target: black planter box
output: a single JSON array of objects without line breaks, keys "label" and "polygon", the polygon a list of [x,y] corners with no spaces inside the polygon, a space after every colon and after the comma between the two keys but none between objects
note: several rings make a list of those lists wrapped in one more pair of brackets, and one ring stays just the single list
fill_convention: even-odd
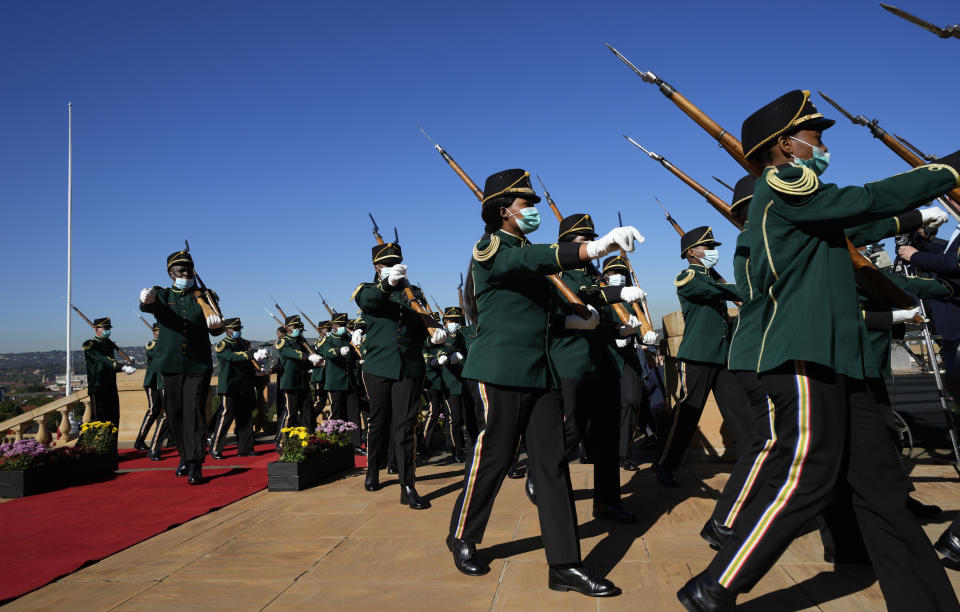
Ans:
[{"label": "black planter box", "polygon": [[40,469],[20,471],[12,471],[0,470],[0,497],[15,498],[47,492],[104,479],[111,476],[117,470],[118,464],[116,455],[90,455],[74,461],[69,461]]},{"label": "black planter box", "polygon": [[355,466],[353,450],[350,446],[329,449],[325,452],[309,455],[304,461],[296,463],[289,463],[276,461],[268,464],[268,491],[300,491],[315,485],[324,479]]}]

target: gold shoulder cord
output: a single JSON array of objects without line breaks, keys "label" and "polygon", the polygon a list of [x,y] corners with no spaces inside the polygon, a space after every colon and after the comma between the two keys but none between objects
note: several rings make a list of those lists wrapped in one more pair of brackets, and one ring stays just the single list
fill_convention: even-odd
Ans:
[{"label": "gold shoulder cord", "polygon": [[146,343],[145,347],[147,350],[151,350],[155,346],[156,342],[157,341],[151,340]]},{"label": "gold shoulder cord", "polygon": [[693,269],[688,269],[680,275],[674,282],[675,287],[681,287],[688,283],[695,277],[696,273]]},{"label": "gold shoulder cord", "polygon": [[810,169],[804,166],[800,177],[793,181],[787,181],[779,178],[776,172],[768,172],[765,177],[767,184],[776,192],[790,196],[806,196],[815,192],[820,186],[819,180],[816,174]]},{"label": "gold shoulder cord", "polygon": [[479,242],[475,244],[473,251],[473,258],[479,262],[483,262],[492,258],[498,250],[500,245],[500,239],[498,235],[494,234],[490,236],[490,241],[488,246],[482,250],[478,248]]},{"label": "gold shoulder cord", "polygon": [[226,345],[225,341],[220,341],[215,347],[216,352],[221,352],[225,349]]},{"label": "gold shoulder cord", "polygon": [[275,342],[275,347],[278,351],[280,349],[284,346],[285,340],[285,338],[281,338]]}]

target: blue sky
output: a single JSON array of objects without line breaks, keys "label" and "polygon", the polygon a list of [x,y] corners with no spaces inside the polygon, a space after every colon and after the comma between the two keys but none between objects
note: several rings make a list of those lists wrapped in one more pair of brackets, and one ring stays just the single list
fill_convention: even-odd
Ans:
[{"label": "blue sky", "polygon": [[[388,236],[397,225],[411,277],[445,305],[455,303],[457,280],[482,229],[477,201],[415,128],[422,124],[481,185],[487,174],[521,166],[541,175],[564,213],[590,212],[601,230],[615,226],[617,209],[648,238],[632,257],[656,318],[678,307],[671,279],[682,269],[677,237],[652,199],[658,195],[682,226],[711,225],[724,244],[718,269],[729,278],[735,231],[698,196],[620,137],[625,132],[727,198],[711,174],[733,183],[743,174],[734,161],[653,87],[640,81],[602,45],[607,40],[642,68],[659,74],[736,136],[746,115],[790,88],[822,89],[843,104],[939,155],[954,151],[960,41],[939,39],[867,2],[820,3],[718,2],[620,3],[518,2],[323,3],[317,2],[11,2],[0,4],[0,252],[8,273],[0,306],[0,352],[62,348],[66,287],[66,103],[74,102],[74,302],[90,316],[110,315],[120,344],[144,342],[148,334],[133,314],[140,287],[166,283],[164,259],[188,237],[202,277],[221,294],[224,312],[243,317],[247,337],[268,338],[275,325],[263,311],[273,293],[289,310],[296,301],[315,321],[326,317],[315,291],[319,289],[335,307],[346,310],[353,287],[371,276],[369,210]],[[906,166],[862,128],[841,120],[825,137],[833,158],[825,179],[848,185],[903,171]],[[908,1],[897,5],[943,25],[960,20],[954,3]],[[556,237],[557,224],[544,206],[543,227],[530,238],[545,242]],[[82,321],[74,320],[74,348],[89,334]],[[815,96],[819,110],[836,117],[832,108]]]}]

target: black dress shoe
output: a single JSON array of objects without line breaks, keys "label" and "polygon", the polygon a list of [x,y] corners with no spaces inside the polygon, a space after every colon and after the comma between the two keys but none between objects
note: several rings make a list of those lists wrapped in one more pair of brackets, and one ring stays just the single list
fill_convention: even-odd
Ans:
[{"label": "black dress shoe", "polygon": [[257,456],[257,453],[254,451],[249,451],[247,452],[240,452],[239,451],[238,456],[243,457],[248,457]]},{"label": "black dress shoe", "polygon": [[368,474],[365,479],[364,486],[365,490],[370,491],[375,491],[379,490],[380,486],[378,478],[375,474]]},{"label": "black dress shoe", "polygon": [[401,503],[408,505],[412,509],[426,509],[431,507],[430,502],[419,495],[413,486],[403,485],[401,488]]},{"label": "black dress shoe", "polygon": [[523,467],[516,463],[511,466],[508,472],[507,477],[511,479],[519,479],[524,477],[526,473]]},{"label": "black dress shoe", "polygon": [[189,471],[188,465],[181,463],[178,467],[175,472],[175,476],[180,477],[187,476]]},{"label": "black dress shoe", "polygon": [[453,458],[453,463],[459,463],[461,464],[465,462],[463,453],[454,453]]},{"label": "black dress shoe", "polygon": [[960,535],[953,532],[948,527],[937,541],[934,547],[936,551],[942,555],[946,559],[954,563],[960,564]]},{"label": "black dress shoe", "polygon": [[398,474],[398,470],[396,466],[394,466],[388,465],[386,469],[387,473],[390,474]]},{"label": "black dress shoe", "polygon": [[593,509],[593,516],[598,519],[605,519],[624,524],[633,524],[637,522],[636,516],[632,513],[624,509],[621,505],[603,504],[594,504]]},{"label": "black dress shoe", "polygon": [[467,575],[476,576],[487,574],[490,570],[489,566],[479,559],[476,549],[475,544],[454,538],[451,534],[446,537],[446,544],[448,548],[453,554],[455,565],[459,571]]},{"label": "black dress shoe", "polygon": [[532,479],[528,474],[525,484],[524,488],[526,495],[532,504],[537,505],[535,485]]},{"label": "black dress shoe", "polygon": [[155,461],[161,461],[162,459],[159,452],[155,452],[151,450],[147,452],[147,456],[150,460]]},{"label": "black dress shoe", "polygon": [[629,459],[625,459],[621,461],[621,466],[623,470],[630,471],[637,471],[639,468],[638,464]]},{"label": "black dress shoe", "polygon": [[720,525],[715,519],[711,518],[707,522],[702,529],[700,533],[700,537],[707,541],[711,549],[719,551],[728,537],[733,533],[732,529]]},{"label": "black dress shoe", "polygon": [[140,451],[146,451],[150,448],[145,444],[145,442],[139,439],[134,442],[133,448]]},{"label": "black dress shoe", "polygon": [[206,481],[202,474],[201,464],[192,464],[189,469],[188,482],[191,485],[197,485],[205,483]]},{"label": "black dress shoe", "polygon": [[736,595],[730,592],[704,572],[689,580],[677,593],[677,597],[681,604],[690,612],[732,612],[735,608]]},{"label": "black dress shoe", "polygon": [[214,459],[219,460],[223,460],[224,458],[223,453],[215,450],[211,450],[209,454]]},{"label": "black dress shoe", "polygon": [[658,482],[663,486],[673,488],[680,487],[679,483],[673,478],[672,472],[656,464],[653,467]]},{"label": "black dress shoe", "polygon": [[548,574],[548,587],[553,590],[560,591],[574,591],[592,597],[607,597],[619,595],[622,591],[609,580],[592,576],[581,564],[570,567],[562,566],[550,566]]},{"label": "black dress shoe", "polygon": [[932,518],[940,514],[942,510],[939,506],[927,504],[925,504],[909,496],[906,498],[906,508],[912,513],[915,518],[922,519],[927,519]]},{"label": "black dress shoe", "polygon": [[354,450],[354,455],[357,456],[366,456],[367,452],[363,449],[359,447],[355,447]]}]

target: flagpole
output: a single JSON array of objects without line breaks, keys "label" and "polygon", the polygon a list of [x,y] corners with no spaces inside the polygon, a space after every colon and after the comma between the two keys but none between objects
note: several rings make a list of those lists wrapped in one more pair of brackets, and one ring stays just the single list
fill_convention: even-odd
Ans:
[{"label": "flagpole", "polygon": [[72,102],[68,102],[68,174],[67,197],[67,289],[66,312],[66,372],[65,395],[69,396],[72,392],[72,363],[71,340],[71,326],[72,318],[71,314],[72,294]]}]

